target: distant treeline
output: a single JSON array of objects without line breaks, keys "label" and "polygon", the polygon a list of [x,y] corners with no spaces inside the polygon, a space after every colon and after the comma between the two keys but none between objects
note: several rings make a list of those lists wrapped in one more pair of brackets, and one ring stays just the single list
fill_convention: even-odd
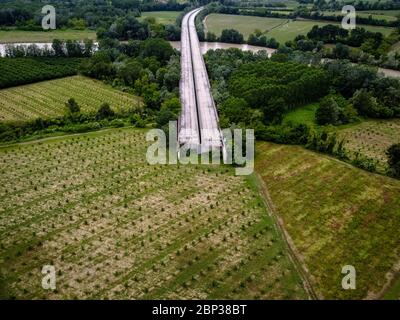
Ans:
[{"label": "distant treeline", "polygon": [[[356,23],[359,24],[372,25],[376,26],[391,27],[398,27],[400,26],[400,22],[398,21],[388,21],[384,19],[375,19],[372,15],[369,17],[361,17],[358,15],[356,15]],[[323,14],[319,12],[299,12],[296,16],[307,19],[320,20],[333,21],[338,22],[342,21],[343,17],[342,15],[331,15]]]},{"label": "distant treeline", "polygon": [[[294,19],[298,17],[314,20],[318,20],[333,21],[338,22],[342,20],[344,16],[338,15],[333,15],[322,14],[321,12],[302,7],[299,8],[286,14],[285,14],[271,10],[268,8],[261,7],[243,8],[239,7],[229,6],[221,5],[223,6],[215,6],[215,12],[223,14],[244,15],[252,16],[265,17],[281,18],[288,19]],[[364,17],[356,16],[356,23],[369,25],[389,27],[399,27],[400,23],[397,21],[389,21],[382,19],[376,19],[372,17]]]},{"label": "distant treeline", "polygon": [[57,16],[57,28],[69,28],[80,29],[88,27],[95,28],[112,23],[114,20],[127,14],[133,14],[138,17],[142,11],[180,11],[185,9],[190,3],[178,3],[175,1],[170,1],[163,3],[152,1],[144,3],[138,0],[87,0],[83,1],[79,0],[72,0],[68,1],[58,0],[51,1],[31,0],[21,0],[7,1],[0,2],[0,26],[15,26],[21,29],[28,30],[37,30],[41,29],[41,21],[43,17],[41,10],[46,3],[52,5],[56,8]]}]

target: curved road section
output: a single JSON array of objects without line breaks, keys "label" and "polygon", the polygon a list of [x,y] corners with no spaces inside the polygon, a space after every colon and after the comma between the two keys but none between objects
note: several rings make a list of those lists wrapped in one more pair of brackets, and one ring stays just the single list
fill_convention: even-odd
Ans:
[{"label": "curved road section", "polygon": [[218,123],[218,115],[212,95],[211,88],[205,64],[201,53],[199,40],[197,34],[195,24],[195,18],[202,8],[191,11],[184,16],[182,23],[181,48],[181,70],[180,93],[182,108],[182,112],[179,123],[179,143],[189,145],[192,149],[196,149],[201,153],[209,152],[214,149],[221,149],[223,146],[221,133]]}]

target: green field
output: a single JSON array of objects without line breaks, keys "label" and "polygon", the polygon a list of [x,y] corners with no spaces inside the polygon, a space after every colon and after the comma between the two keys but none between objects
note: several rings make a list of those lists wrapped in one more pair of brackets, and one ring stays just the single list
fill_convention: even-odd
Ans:
[{"label": "green field", "polygon": [[257,29],[263,31],[269,30],[280,25],[285,23],[288,20],[276,18],[270,18],[256,17],[235,15],[221,14],[209,14],[205,19],[205,26],[207,30],[212,32],[219,36],[224,29],[228,29],[232,28],[238,30],[244,35],[245,39],[252,33]]},{"label": "green field", "polygon": [[[234,168],[230,166],[172,165],[149,165],[145,158],[147,146],[144,130],[125,128],[44,140],[0,148],[1,178],[0,195],[0,288],[1,298],[36,299],[250,299],[305,299],[307,295],[272,219],[268,214],[255,180],[234,175]],[[51,264],[56,268],[57,290],[52,292],[41,288],[42,266]]]},{"label": "green field", "polygon": [[[259,143],[257,148],[256,169],[261,175],[267,187],[277,215],[282,219],[282,223],[290,236],[298,255],[302,258],[309,272],[309,278],[320,298],[333,299],[344,299],[379,298],[381,290],[387,282],[386,277],[399,262],[400,244],[400,181],[366,172],[329,157],[306,150],[298,146],[286,146],[269,143]],[[356,290],[343,290],[341,286],[343,275],[341,271],[344,265],[352,265],[357,269]]]},{"label": "green field", "polygon": [[151,12],[142,12],[141,16],[138,20],[143,20],[148,17],[150,17],[155,18],[157,23],[166,25],[170,24],[174,25],[176,21],[177,17],[182,13],[179,11],[155,11]]},{"label": "green field", "polygon": [[[386,171],[387,167],[387,161],[386,150],[393,144],[400,143],[400,119],[382,120],[367,119],[355,124],[350,124],[336,127],[338,130],[338,139],[344,139],[344,146],[350,159],[354,159],[357,153],[377,161],[377,169],[382,173]],[[310,126],[317,126],[315,119],[315,113],[318,107],[318,103],[313,103],[288,112],[284,117],[283,123],[291,122],[298,124],[306,124]]]},{"label": "green field", "polygon": [[0,30],[0,43],[21,43],[40,42],[38,43],[47,42],[51,42],[55,39],[68,40],[80,40],[89,39],[96,40],[96,32],[91,30],[64,30],[42,31],[30,31],[10,30],[8,31]]},{"label": "green field", "polygon": [[91,111],[96,111],[102,103],[107,102],[114,110],[118,111],[124,109],[137,108],[141,105],[141,101],[138,97],[116,90],[100,81],[80,76],[74,76],[65,78],[5,89],[0,90],[0,120],[24,120],[33,119],[38,117],[47,118],[65,114],[65,104],[70,98],[74,98],[81,107],[82,111],[86,112]]},{"label": "green field", "polygon": [[[256,29],[266,32],[267,37],[271,38],[275,38],[278,42],[283,43],[287,41],[292,40],[298,35],[306,35],[311,30],[314,25],[322,26],[330,24],[338,24],[334,22],[315,21],[311,20],[291,21],[286,19],[246,16],[219,14],[211,14],[205,18],[205,25],[207,30],[212,32],[219,36],[223,29],[227,29],[232,28],[237,30],[243,34],[245,39]],[[367,30],[375,32],[380,32],[385,35],[387,35],[395,29],[375,26],[359,25]]]}]

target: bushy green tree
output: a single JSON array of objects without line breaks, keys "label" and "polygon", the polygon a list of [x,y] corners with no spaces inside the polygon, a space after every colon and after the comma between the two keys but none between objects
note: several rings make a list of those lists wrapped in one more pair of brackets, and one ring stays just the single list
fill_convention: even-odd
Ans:
[{"label": "bushy green tree", "polygon": [[108,119],[114,116],[114,111],[113,111],[108,103],[103,103],[99,108],[96,117],[98,120],[107,119]]},{"label": "bushy green tree", "polygon": [[117,77],[121,79],[127,86],[133,86],[136,80],[140,78],[144,75],[144,71],[142,65],[138,60],[132,59],[133,60],[129,60],[121,67],[120,68],[117,73]]},{"label": "bushy green tree", "polygon": [[78,104],[77,103],[74,98],[70,98],[66,104],[66,106],[69,112],[73,114],[75,113],[79,113],[80,112],[80,108]]},{"label": "bushy green tree", "polygon": [[284,113],[288,110],[285,100],[281,97],[277,98],[274,98],[270,99],[266,106],[263,108],[264,118],[266,123],[280,124],[282,121]]},{"label": "bushy green tree", "polygon": [[338,124],[340,111],[339,107],[335,100],[331,97],[327,97],[322,99],[316,112],[316,121],[319,125],[334,124]]},{"label": "bushy green tree", "polygon": [[154,57],[160,62],[163,64],[166,64],[174,53],[174,51],[171,45],[166,41],[162,39],[159,39],[156,38],[152,39],[148,39],[144,41],[143,42],[141,46],[141,54],[144,58],[149,57]]},{"label": "bushy green tree", "polygon": [[242,98],[233,97],[229,97],[222,105],[221,107],[221,111],[224,115],[224,116],[228,118],[230,123],[236,123],[234,124],[244,123],[248,123],[250,114],[247,102]]},{"label": "bushy green tree", "polygon": [[236,43],[240,44],[244,42],[243,35],[238,31],[234,29],[224,29],[221,34],[220,39],[221,42],[232,43]]},{"label": "bushy green tree", "polygon": [[161,108],[157,115],[156,119],[157,127],[160,128],[164,127],[166,125],[171,121],[176,121],[178,118],[181,108],[180,100],[179,99],[175,97],[167,100],[162,103]]},{"label": "bushy green tree", "polygon": [[364,89],[355,92],[354,96],[351,100],[354,106],[358,111],[360,115],[376,118],[391,118],[394,114],[393,110],[386,106],[380,105],[376,98],[372,94],[372,93]]}]

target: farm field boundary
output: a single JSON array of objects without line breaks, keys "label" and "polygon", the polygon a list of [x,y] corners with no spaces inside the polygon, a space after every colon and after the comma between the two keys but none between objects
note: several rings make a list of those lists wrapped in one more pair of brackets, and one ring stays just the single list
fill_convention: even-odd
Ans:
[{"label": "farm field boundary", "polygon": [[[312,285],[318,297],[328,299],[360,299],[379,295],[398,260],[399,247],[400,181],[361,170],[335,159],[310,151],[298,146],[277,145],[270,143],[258,143],[257,148],[256,169],[266,184],[277,213],[284,223],[286,229],[292,239],[297,252],[302,256],[309,272]],[[354,265],[357,271],[357,289],[346,291],[341,288],[342,268],[346,265]]]},{"label": "farm field boundary", "polygon": [[59,116],[64,114],[66,110],[65,104],[70,98],[74,98],[83,112],[95,112],[102,103],[108,103],[115,111],[119,111],[139,108],[142,104],[142,100],[135,96],[115,89],[99,81],[81,76],[74,76],[69,77],[5,89],[0,90],[0,120],[6,121],[25,120],[31,120],[39,117],[48,118]]}]

